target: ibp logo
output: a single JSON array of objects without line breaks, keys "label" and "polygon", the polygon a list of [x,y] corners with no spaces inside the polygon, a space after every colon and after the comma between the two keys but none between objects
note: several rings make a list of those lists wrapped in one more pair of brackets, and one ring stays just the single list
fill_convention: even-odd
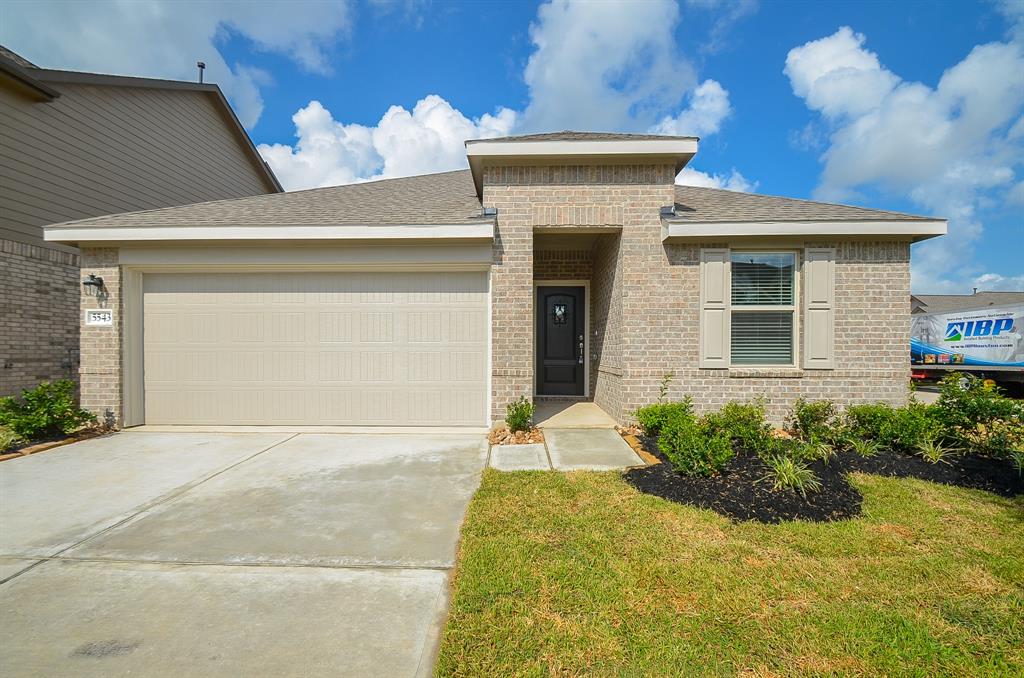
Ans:
[{"label": "ibp logo", "polygon": [[1002,332],[1010,330],[1013,325],[1013,318],[1004,318],[1000,319],[988,319],[968,321],[961,321],[948,323],[944,341],[949,342],[954,342],[969,338],[996,336]]}]

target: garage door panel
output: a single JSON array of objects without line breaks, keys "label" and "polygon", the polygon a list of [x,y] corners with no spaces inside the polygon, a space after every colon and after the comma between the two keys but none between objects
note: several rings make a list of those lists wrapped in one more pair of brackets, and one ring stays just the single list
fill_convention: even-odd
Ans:
[{"label": "garage door panel", "polygon": [[487,281],[485,273],[356,273],[198,274],[145,274],[144,279],[144,351],[147,423],[212,424],[477,425],[486,423]]}]

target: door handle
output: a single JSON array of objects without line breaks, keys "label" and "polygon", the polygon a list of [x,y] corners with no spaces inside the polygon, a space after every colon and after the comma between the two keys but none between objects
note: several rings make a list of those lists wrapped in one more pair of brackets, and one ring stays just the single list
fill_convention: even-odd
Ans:
[{"label": "door handle", "polygon": [[581,335],[578,345],[578,364],[584,364],[584,343]]}]

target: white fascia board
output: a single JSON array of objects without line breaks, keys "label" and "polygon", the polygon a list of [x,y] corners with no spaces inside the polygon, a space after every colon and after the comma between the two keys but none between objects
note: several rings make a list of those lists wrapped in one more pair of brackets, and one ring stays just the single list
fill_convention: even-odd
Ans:
[{"label": "white fascia board", "polygon": [[471,241],[494,240],[494,221],[461,224],[305,226],[221,226],[199,227],[91,227],[87,226],[51,228],[44,228],[44,240],[51,242],[86,242],[247,240],[252,241],[299,240],[333,240],[386,241],[419,240]]},{"label": "white fascia board", "polygon": [[693,155],[697,152],[698,144],[697,139],[659,139],[657,140],[597,140],[589,141],[575,140],[504,142],[483,140],[468,142],[466,146],[468,157],[484,156],[493,157],[570,156],[579,156],[594,155],[598,156]]},{"label": "white fascia board", "polygon": [[713,222],[699,223],[662,220],[662,240],[668,242],[701,239],[744,237],[797,236],[802,237],[905,236],[917,241],[947,234],[947,221],[938,219],[923,221],[871,221],[781,222]]}]

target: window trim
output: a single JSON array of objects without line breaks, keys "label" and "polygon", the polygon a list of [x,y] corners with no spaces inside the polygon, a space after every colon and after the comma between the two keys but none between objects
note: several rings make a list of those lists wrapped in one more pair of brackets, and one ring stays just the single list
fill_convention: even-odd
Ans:
[{"label": "window trim", "polygon": [[[751,247],[734,248],[729,247],[729,332],[728,341],[730,346],[729,357],[729,367],[739,369],[782,369],[797,368],[800,364],[800,314],[802,275],[803,262],[800,250],[796,249],[761,248]],[[731,268],[733,255],[742,253],[759,254],[788,254],[794,256],[793,287],[793,296],[792,303],[787,305],[735,305],[731,303],[732,287],[732,272]],[[737,312],[783,312],[792,312],[792,359],[790,363],[767,364],[763,363],[734,363],[731,348],[733,314]]]}]

